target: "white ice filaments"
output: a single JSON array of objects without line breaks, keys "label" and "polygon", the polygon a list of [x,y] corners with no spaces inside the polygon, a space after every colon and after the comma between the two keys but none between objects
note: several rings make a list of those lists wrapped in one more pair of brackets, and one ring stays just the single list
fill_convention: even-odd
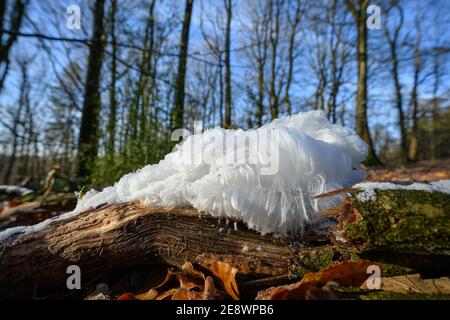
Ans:
[{"label": "white ice filaments", "polygon": [[190,205],[199,210],[206,211],[215,216],[222,216],[240,219],[251,228],[264,233],[277,233],[283,235],[300,234],[306,223],[314,217],[313,212],[338,204],[339,196],[315,199],[311,196],[356,184],[365,176],[359,164],[367,155],[367,146],[360,137],[339,125],[331,124],[323,111],[311,111],[278,119],[255,130],[227,130],[219,128],[209,129],[202,133],[191,135],[177,146],[174,151],[157,164],[147,166],[123,177],[114,185],[99,192],[91,190],[79,201],[74,212],[80,212],[104,203],[113,203],[131,201],[140,201],[149,205],[178,206]]}]

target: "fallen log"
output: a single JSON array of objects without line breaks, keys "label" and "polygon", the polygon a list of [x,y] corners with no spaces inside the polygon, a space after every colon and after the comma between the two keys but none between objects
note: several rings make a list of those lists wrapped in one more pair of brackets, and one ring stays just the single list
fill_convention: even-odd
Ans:
[{"label": "fallen log", "polygon": [[114,270],[119,270],[131,266],[161,262],[180,267],[185,261],[192,261],[200,265],[211,255],[215,255],[237,267],[241,275],[249,275],[253,278],[288,276],[289,268],[295,261],[297,254],[309,255],[320,249],[329,248],[330,244],[317,242],[317,238],[307,246],[298,242],[290,248],[282,240],[273,236],[262,236],[258,233],[248,229],[242,222],[221,220],[190,208],[150,208],[134,203],[126,203],[104,206],[90,210],[70,219],[54,222],[45,230],[24,234],[14,235],[0,243],[0,297],[22,296],[31,294],[34,287],[66,289],[67,267],[74,264],[80,266],[83,282]]}]

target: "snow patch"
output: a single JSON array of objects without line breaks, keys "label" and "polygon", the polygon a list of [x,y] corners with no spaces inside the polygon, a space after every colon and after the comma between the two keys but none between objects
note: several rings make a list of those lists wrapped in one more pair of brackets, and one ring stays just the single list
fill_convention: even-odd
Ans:
[{"label": "snow patch", "polygon": [[24,233],[28,234],[29,233],[38,232],[46,229],[51,223],[71,218],[81,213],[75,210],[74,211],[68,212],[56,217],[49,219],[43,221],[35,225],[27,226],[21,226],[10,228],[0,232],[0,242],[15,234],[20,233]]},{"label": "snow patch", "polygon": [[365,202],[371,201],[375,201],[376,199],[376,194],[374,189],[369,188],[367,189],[363,189],[363,191],[357,194],[356,198],[360,201]]},{"label": "snow patch", "polygon": [[29,194],[33,194],[31,193],[35,192],[31,189],[26,188],[18,186],[10,185],[0,185],[0,191],[4,193],[12,193],[24,196]]},{"label": "snow patch", "polygon": [[376,200],[376,189],[381,190],[411,190],[431,192],[440,192],[450,194],[450,180],[442,180],[429,183],[413,183],[409,185],[403,185],[386,182],[367,182],[355,184],[353,187],[354,188],[363,190],[356,195],[357,199],[364,202]]}]

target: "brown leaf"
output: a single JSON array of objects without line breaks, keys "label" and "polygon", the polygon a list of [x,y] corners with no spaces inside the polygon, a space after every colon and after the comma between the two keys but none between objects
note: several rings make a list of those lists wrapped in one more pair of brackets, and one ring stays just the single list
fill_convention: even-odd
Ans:
[{"label": "brown leaf", "polygon": [[229,263],[217,260],[217,258],[212,258],[203,262],[202,265],[210,271],[216,277],[221,280],[223,287],[230,296],[235,300],[239,300],[239,292],[235,277],[238,272],[238,269],[234,267]]},{"label": "brown leaf", "polygon": [[124,301],[131,300],[139,300],[131,293],[127,292],[119,296],[116,300]]},{"label": "brown leaf", "polygon": [[172,295],[171,299],[174,300],[190,300],[189,297],[189,290],[188,290],[184,288],[180,288],[174,293]]},{"label": "brown leaf", "polygon": [[204,300],[203,297],[203,292],[195,291],[189,291],[189,300]]},{"label": "brown leaf", "polygon": [[158,295],[158,291],[152,288],[146,292],[142,294],[136,295],[137,300],[154,300]]},{"label": "brown leaf", "polygon": [[162,283],[152,289],[154,289],[160,291],[164,290],[163,288],[170,285],[170,284],[176,280],[176,273],[171,269],[169,269],[165,278]]},{"label": "brown leaf", "polygon": [[216,291],[213,279],[209,276],[205,279],[205,282],[203,294],[203,300],[213,300],[215,296],[215,291]]},{"label": "brown leaf", "polygon": [[165,300],[165,299],[170,297],[178,291],[180,289],[175,288],[171,288],[173,289],[170,289],[164,292],[160,295],[157,298],[156,296],[156,300]]},{"label": "brown leaf", "polygon": [[307,273],[302,280],[303,283],[312,283],[316,285],[322,286],[331,281],[337,282],[340,286],[347,287],[358,287],[370,276],[367,272],[367,268],[371,265],[373,265],[373,262],[365,261],[354,261],[348,260],[339,264],[320,271],[316,273]]},{"label": "brown leaf", "polygon": [[181,269],[181,273],[180,271],[177,275],[177,277],[180,283],[180,287],[189,290],[196,288],[198,288],[203,291],[204,287],[205,280],[205,276],[204,274],[200,272],[195,270],[191,262],[185,262]]},{"label": "brown leaf", "polygon": [[158,296],[158,292],[164,292],[167,288],[173,285],[175,279],[176,281],[176,273],[169,269],[165,278],[162,283],[152,288],[151,288],[146,292],[142,294],[136,295],[130,292],[127,292],[121,295],[116,299],[118,300],[153,300],[157,298]]},{"label": "brown leaf", "polygon": [[320,271],[316,273],[307,273],[302,280],[296,283],[292,284],[268,289],[258,292],[257,300],[301,300],[318,296],[319,291],[317,290],[327,291],[327,286],[330,286],[330,283],[346,287],[359,287],[369,276],[366,268],[374,263],[366,261],[352,261],[348,260],[336,265]]}]

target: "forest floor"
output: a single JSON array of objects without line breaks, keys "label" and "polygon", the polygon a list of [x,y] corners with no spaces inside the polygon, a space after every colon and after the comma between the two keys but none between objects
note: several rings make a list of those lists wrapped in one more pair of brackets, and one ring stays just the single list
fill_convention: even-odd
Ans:
[{"label": "forest floor", "polygon": [[368,181],[381,181],[401,183],[416,182],[425,182],[450,179],[450,159],[443,159],[441,160],[433,160],[423,161],[403,166],[372,168],[367,169],[368,174],[365,180]]},{"label": "forest floor", "polygon": [[[161,264],[138,266],[102,275],[83,285],[82,290],[74,291],[36,292],[33,298],[42,299],[147,300],[179,299],[186,300],[219,299],[384,299],[450,299],[450,278],[440,276],[433,279],[422,279],[418,273],[408,274],[394,274],[382,278],[383,291],[371,291],[366,288],[370,284],[367,275],[368,261],[349,259],[335,264],[327,265],[305,274],[303,278],[286,280],[277,283],[277,279],[262,279],[269,284],[274,280],[275,286],[266,286],[261,290],[257,290],[251,286],[261,284],[260,280],[241,282],[236,269],[233,265],[214,260],[209,262],[209,268],[201,268],[189,262],[178,268],[165,264]],[[70,194],[53,194],[44,199],[39,198],[23,201],[16,199],[3,201],[3,207],[0,206],[0,230],[17,225],[32,224],[71,209],[76,204],[76,198]],[[366,181],[381,181],[401,183],[422,182],[450,179],[450,159],[432,161],[425,161],[398,167],[369,168]],[[336,280],[341,284],[340,288],[332,288]],[[25,210],[14,210],[21,205]]]}]

